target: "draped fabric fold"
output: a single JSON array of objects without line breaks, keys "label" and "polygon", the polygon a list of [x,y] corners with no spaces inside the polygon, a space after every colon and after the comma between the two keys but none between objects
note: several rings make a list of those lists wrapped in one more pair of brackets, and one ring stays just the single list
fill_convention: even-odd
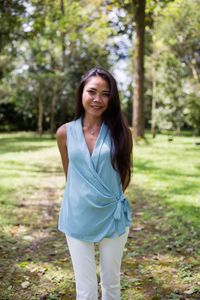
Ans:
[{"label": "draped fabric fold", "polygon": [[67,182],[60,212],[58,228],[62,231],[75,238],[86,241],[97,242],[106,237],[114,237],[123,234],[126,226],[129,226],[132,220],[131,215],[131,209],[127,199],[123,193],[121,182],[119,175],[112,166],[110,158],[110,152],[111,144],[108,126],[103,122],[92,153],[89,152],[84,136],[82,128],[82,118],[80,118],[67,124],[67,145],[69,161]]}]

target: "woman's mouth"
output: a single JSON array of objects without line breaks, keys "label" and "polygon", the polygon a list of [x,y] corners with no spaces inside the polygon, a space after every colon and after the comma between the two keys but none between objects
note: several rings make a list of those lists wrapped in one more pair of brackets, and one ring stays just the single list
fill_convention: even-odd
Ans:
[{"label": "woman's mouth", "polygon": [[99,106],[91,106],[92,108],[96,110],[99,110],[103,107]]}]

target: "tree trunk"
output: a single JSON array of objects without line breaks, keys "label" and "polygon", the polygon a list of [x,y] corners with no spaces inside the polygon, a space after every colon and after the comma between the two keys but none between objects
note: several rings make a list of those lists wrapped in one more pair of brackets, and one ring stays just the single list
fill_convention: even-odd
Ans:
[{"label": "tree trunk", "polygon": [[38,101],[38,131],[39,135],[42,135],[43,131],[43,106],[42,91],[42,87],[41,82],[39,82],[39,86]]},{"label": "tree trunk", "polygon": [[155,49],[153,49],[152,60],[152,101],[151,118],[151,132],[154,139],[156,135],[156,117],[155,113],[156,109],[156,80],[157,82],[156,73],[156,68],[157,54]]},{"label": "tree trunk", "polygon": [[136,30],[135,51],[134,63],[135,67],[134,84],[133,107],[133,117],[132,121],[134,134],[135,139],[144,138],[144,45],[145,23],[145,8],[146,0],[133,0],[135,11]]},{"label": "tree trunk", "polygon": [[200,83],[200,78],[198,73],[198,69],[196,59],[193,57],[190,62],[189,64],[191,68],[193,77],[197,83]]},{"label": "tree trunk", "polygon": [[[62,67],[63,71],[64,71],[66,56],[65,52],[66,53],[65,37],[66,34],[62,31],[61,30],[61,35],[62,51]],[[61,12],[63,16],[65,15],[65,11],[64,2],[63,0],[60,1],[60,6]]]},{"label": "tree trunk", "polygon": [[[66,48],[65,39],[66,33],[61,31],[61,36],[62,54],[62,64],[61,69],[63,73],[64,74],[66,66],[66,62],[67,58],[66,53]],[[61,110],[60,111],[60,120],[61,124],[65,123],[66,121],[66,115],[67,103],[65,99],[61,96],[60,101]],[[62,15],[63,17],[65,14],[65,5],[64,0],[60,0],[60,7]],[[62,93],[61,94],[62,96]]]},{"label": "tree trunk", "polygon": [[53,84],[53,90],[51,102],[51,106],[50,123],[50,133],[52,137],[53,137],[53,136],[55,132],[55,110],[56,106],[57,90],[58,90],[57,87],[57,81],[56,78]]}]

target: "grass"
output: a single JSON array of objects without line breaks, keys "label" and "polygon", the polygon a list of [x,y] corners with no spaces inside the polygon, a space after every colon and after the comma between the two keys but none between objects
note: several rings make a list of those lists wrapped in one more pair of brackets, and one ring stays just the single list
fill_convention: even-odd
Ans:
[{"label": "grass", "polygon": [[195,143],[198,139],[189,137],[176,137],[173,142],[168,142],[167,136],[159,136],[159,138],[154,140],[150,139],[148,145],[140,145],[135,148],[135,181],[136,185],[141,187],[140,181],[142,184],[143,192],[151,190],[154,195],[158,195],[164,199],[164,201],[176,209],[176,213],[188,220],[192,221],[198,227],[200,223],[199,222],[200,192],[200,146],[196,146]]},{"label": "grass", "polygon": [[[148,143],[143,142],[134,146],[134,173],[131,184],[126,193],[133,209],[133,222],[124,253],[121,278],[122,300],[145,300],[200,299],[200,220],[199,216],[200,196],[200,147],[194,144],[200,140],[194,137],[182,136],[174,137],[173,141],[169,143],[167,135],[159,135],[154,140],[148,135]],[[0,299],[9,300],[75,299],[75,282],[69,253],[64,236],[57,231],[57,221],[58,213],[65,183],[58,151],[56,147],[56,142],[47,136],[40,138],[33,133],[20,133],[16,134],[0,134],[0,151],[1,155],[0,168],[0,201],[1,205],[0,216],[0,255],[1,259],[0,290]],[[96,251],[98,261],[98,247]]]}]

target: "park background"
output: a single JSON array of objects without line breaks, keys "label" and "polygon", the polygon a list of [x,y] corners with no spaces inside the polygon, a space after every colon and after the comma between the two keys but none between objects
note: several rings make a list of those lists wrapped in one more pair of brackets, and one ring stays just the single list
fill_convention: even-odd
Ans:
[{"label": "park background", "polygon": [[[1,155],[0,166],[1,179],[0,184],[0,224],[1,228],[0,241],[1,262],[0,285],[0,299],[8,300],[75,299],[75,282],[65,238],[57,229],[57,219],[65,182],[55,138],[56,129],[62,124],[73,119],[76,88],[82,74],[93,66],[101,66],[110,70],[116,77],[120,93],[122,109],[132,129],[134,141],[132,181],[126,193],[133,210],[133,222],[124,254],[122,269],[122,299],[141,300],[200,299],[200,221],[199,217],[200,195],[200,11],[200,0],[135,0],[113,1],[94,0],[80,1],[61,0],[7,1],[0,2],[0,151]],[[96,251],[98,261],[98,247]]]}]

